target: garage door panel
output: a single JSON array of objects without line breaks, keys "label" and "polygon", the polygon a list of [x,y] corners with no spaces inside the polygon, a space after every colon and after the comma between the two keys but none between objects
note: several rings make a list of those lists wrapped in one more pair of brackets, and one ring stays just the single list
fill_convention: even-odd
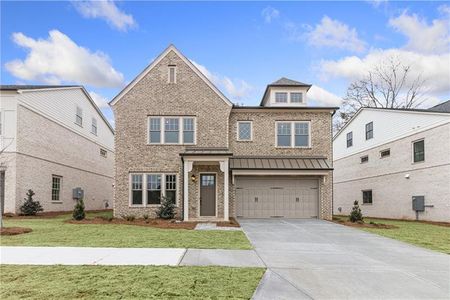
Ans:
[{"label": "garage door panel", "polygon": [[318,214],[318,203],[319,199],[318,192],[318,179],[310,179],[290,177],[236,177],[236,200],[237,216],[252,218],[267,218],[274,217],[297,218],[305,218],[316,217]]}]

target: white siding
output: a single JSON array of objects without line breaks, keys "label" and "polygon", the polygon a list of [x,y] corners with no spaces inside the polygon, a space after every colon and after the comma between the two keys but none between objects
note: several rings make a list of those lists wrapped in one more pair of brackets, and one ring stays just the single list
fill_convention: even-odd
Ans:
[{"label": "white siding", "polygon": [[[435,126],[443,123],[450,122],[450,114],[442,114],[417,112],[394,111],[370,109],[363,109],[341,133],[335,137],[333,144],[334,160],[338,160],[345,157],[358,153],[394,140]],[[373,139],[365,140],[365,125],[370,122],[373,122]],[[353,132],[353,147],[346,148],[346,136],[348,132]]]},{"label": "white siding", "polygon": [[1,123],[2,129],[0,135],[0,150],[3,150],[6,146],[5,152],[12,152],[16,151],[17,117],[17,103],[16,96],[13,94],[0,93],[0,113]]},{"label": "white siding", "polygon": [[[69,89],[35,90],[23,91],[18,98],[20,103],[53,120],[65,126],[83,136],[97,143],[106,148],[110,151],[114,151],[114,136],[95,108],[80,88]],[[75,123],[77,106],[81,108],[83,112],[83,126],[81,127]],[[91,134],[91,126],[92,118],[97,119],[97,135]]]}]

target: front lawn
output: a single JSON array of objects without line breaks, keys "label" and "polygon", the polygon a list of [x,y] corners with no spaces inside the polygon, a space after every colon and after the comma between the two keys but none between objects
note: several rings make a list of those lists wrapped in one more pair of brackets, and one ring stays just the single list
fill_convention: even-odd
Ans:
[{"label": "front lawn", "polygon": [[[386,229],[380,228],[367,228],[361,227],[359,229],[409,243],[422,247],[445,253],[450,254],[450,227],[448,227],[421,222],[397,220],[366,218],[364,218],[364,222],[367,223],[373,222],[396,226],[397,228]],[[338,218],[347,219],[347,217],[336,217]]]},{"label": "front lawn", "polygon": [[107,299],[211,299],[250,299],[264,272],[262,268],[195,267],[165,267],[143,266],[35,266],[1,265],[0,269],[1,273],[0,280],[1,287],[0,292],[0,299],[22,298],[43,299]]},{"label": "front lawn", "polygon": [[[177,229],[163,229],[139,226],[118,224],[70,224],[66,222],[72,216],[68,214],[54,217],[41,217],[18,219],[20,218],[4,218],[5,227],[24,227],[31,228],[33,232],[12,236],[1,236],[0,241],[1,246],[52,246],[109,247],[184,248],[253,249],[242,231],[212,231]],[[110,213],[88,213],[89,218]]]}]

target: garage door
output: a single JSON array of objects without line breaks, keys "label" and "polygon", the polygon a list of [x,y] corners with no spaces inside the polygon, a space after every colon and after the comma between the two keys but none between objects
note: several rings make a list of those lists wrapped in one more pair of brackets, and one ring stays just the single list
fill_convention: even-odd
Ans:
[{"label": "garage door", "polygon": [[236,197],[236,212],[238,217],[257,218],[269,218],[273,217],[296,218],[316,218],[318,214],[319,192],[317,179],[301,179],[294,177],[243,177],[235,177]]}]

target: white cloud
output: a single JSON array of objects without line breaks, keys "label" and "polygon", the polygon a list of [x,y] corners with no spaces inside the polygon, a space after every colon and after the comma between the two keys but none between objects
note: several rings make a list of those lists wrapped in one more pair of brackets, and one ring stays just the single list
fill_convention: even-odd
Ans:
[{"label": "white cloud", "polygon": [[81,15],[86,18],[97,18],[105,20],[110,26],[121,31],[126,31],[131,28],[135,28],[137,24],[132,15],[127,14],[122,11],[115,5],[114,1],[108,0],[95,0],[90,1],[74,1],[72,2],[74,6]]},{"label": "white cloud", "polygon": [[66,35],[57,30],[53,30],[49,32],[49,39],[34,39],[26,36],[22,33],[13,33],[13,41],[20,46],[30,51],[24,60],[16,59],[5,64],[6,69],[14,76],[20,79],[29,81],[33,80],[49,84],[73,83],[101,87],[122,87],[124,83],[124,79],[123,74],[115,70],[112,66],[107,55],[101,52],[91,52],[89,49],[79,46]]},{"label": "white cloud", "polygon": [[[408,42],[405,48],[412,51],[416,51],[422,53],[448,53],[450,50],[450,40],[449,29],[450,23],[448,18],[438,19],[433,20],[431,25],[426,20],[421,18],[415,14],[408,14],[405,12],[398,17],[389,19],[389,25],[399,32],[406,36],[408,38]],[[439,7],[444,13],[450,9],[444,6]]]},{"label": "white cloud", "polygon": [[105,108],[109,108],[108,99],[107,99],[103,96],[93,91],[89,91],[89,93],[91,97],[97,106],[101,109]]},{"label": "white cloud", "polygon": [[449,17],[450,15],[450,6],[445,4],[438,6],[438,11],[443,15]]},{"label": "white cloud", "polygon": [[318,86],[314,85],[310,88],[310,89],[307,94],[309,100],[313,100],[319,104],[327,106],[338,106],[342,103],[342,98]]},{"label": "white cloud", "polygon": [[351,81],[363,78],[367,73],[368,70],[392,57],[394,57],[402,63],[406,65],[411,65],[411,74],[409,77],[412,81],[419,76],[425,80],[425,87],[429,93],[435,94],[446,93],[450,92],[450,74],[449,70],[450,62],[450,53],[428,55],[401,49],[378,49],[372,51],[362,58],[355,56],[350,56],[337,60],[326,60],[321,62],[320,68],[322,72],[322,79],[339,78],[343,78]]},{"label": "white cloud", "polygon": [[270,6],[268,6],[262,10],[261,15],[266,23],[270,23],[275,19],[277,19],[280,15],[280,11]]},{"label": "white cloud", "polygon": [[337,20],[332,19],[327,16],[324,16],[319,24],[316,24],[314,28],[310,28],[309,32],[306,33],[306,40],[310,45],[318,47],[330,47],[353,51],[354,52],[361,52],[365,50],[365,42],[358,38],[358,34],[355,28],[350,28],[348,25]]},{"label": "white cloud", "polygon": [[204,66],[195,62],[196,61],[191,61],[209,80],[221,90],[223,90],[228,97],[234,102],[239,102],[248,99],[254,90],[254,89],[250,84],[243,80],[237,79],[230,79],[229,77],[214,73],[210,71]]}]

